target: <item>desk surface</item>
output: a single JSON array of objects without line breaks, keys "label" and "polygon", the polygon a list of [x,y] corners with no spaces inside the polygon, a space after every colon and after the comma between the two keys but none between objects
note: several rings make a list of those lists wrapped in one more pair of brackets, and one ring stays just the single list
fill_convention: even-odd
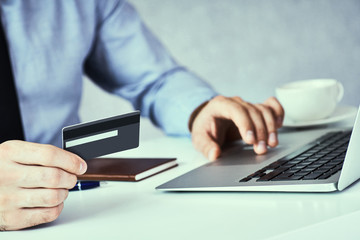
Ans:
[{"label": "desk surface", "polygon": [[[154,140],[142,142],[139,148],[114,155],[119,156],[144,157],[178,157],[179,166],[170,170],[136,183],[132,182],[108,182],[99,188],[78,192],[71,192],[65,203],[65,207],[59,218],[53,222],[22,231],[0,233],[2,239],[74,239],[78,237],[85,239],[208,239],[292,239],[296,236],[307,236],[311,231],[322,236],[335,236],[333,231],[351,231],[346,234],[347,238],[359,236],[360,230],[356,227],[360,219],[360,183],[354,184],[343,192],[327,193],[226,193],[169,193],[157,191],[155,187],[177,176],[208,162],[201,154],[193,149],[190,139],[161,137]],[[344,221],[348,225],[340,225]],[[332,231],[324,231],[331,227]]]}]

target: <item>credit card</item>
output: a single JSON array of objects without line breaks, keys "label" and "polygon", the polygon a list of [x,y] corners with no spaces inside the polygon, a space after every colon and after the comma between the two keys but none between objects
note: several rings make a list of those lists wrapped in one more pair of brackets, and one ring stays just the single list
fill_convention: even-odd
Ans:
[{"label": "credit card", "polygon": [[134,111],[136,112],[129,113],[95,121],[77,124],[75,125],[64,127],[62,131],[63,143],[63,149],[69,151],[78,155],[85,160],[91,159],[109,154],[134,148],[139,146],[140,111]]}]

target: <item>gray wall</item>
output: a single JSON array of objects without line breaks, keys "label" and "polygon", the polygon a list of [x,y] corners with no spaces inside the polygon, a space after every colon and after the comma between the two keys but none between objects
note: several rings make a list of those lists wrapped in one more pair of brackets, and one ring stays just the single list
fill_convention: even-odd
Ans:
[{"label": "gray wall", "polygon": [[[249,101],[259,102],[274,94],[274,89],[277,85],[290,81],[313,78],[336,78],[345,85],[345,96],[342,103],[358,106],[360,101],[360,1],[356,0],[246,0],[131,0],[148,26],[160,39],[178,61],[212,84],[221,93],[229,96],[238,95]],[[84,120],[88,120],[124,112],[131,110],[131,106],[115,97],[105,94],[86,80],[81,116]],[[156,129],[150,129],[150,123],[143,121],[149,134],[160,134]]]}]

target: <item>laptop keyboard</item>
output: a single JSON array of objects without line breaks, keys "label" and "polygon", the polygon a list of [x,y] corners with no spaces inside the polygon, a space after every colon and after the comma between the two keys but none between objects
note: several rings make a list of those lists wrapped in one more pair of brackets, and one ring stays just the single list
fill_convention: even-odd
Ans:
[{"label": "laptop keyboard", "polygon": [[351,134],[351,131],[341,131],[339,132],[332,132],[325,135],[317,140],[315,145],[299,153],[287,156],[279,160],[274,162],[250,175],[240,180],[240,182],[247,182],[255,178],[257,182],[274,181],[283,181],[304,180],[327,179],[341,170],[350,138]]}]

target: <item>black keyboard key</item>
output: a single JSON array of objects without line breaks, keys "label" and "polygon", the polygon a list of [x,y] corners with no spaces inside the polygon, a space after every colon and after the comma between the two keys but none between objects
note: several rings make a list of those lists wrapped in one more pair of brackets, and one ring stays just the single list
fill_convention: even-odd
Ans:
[{"label": "black keyboard key", "polygon": [[341,165],[337,165],[334,169],[334,170],[338,171],[342,169],[342,163]]},{"label": "black keyboard key", "polygon": [[285,173],[289,173],[293,174],[300,171],[298,170],[300,169],[296,169],[292,168],[290,170],[289,168],[286,172],[285,170]]},{"label": "black keyboard key", "polygon": [[318,179],[326,179],[330,177],[339,171],[331,171],[331,170],[327,172],[320,176],[319,177]]},{"label": "black keyboard key", "polygon": [[312,153],[304,153],[299,156],[300,157],[305,157],[305,158],[309,157],[313,155]]},{"label": "black keyboard key", "polygon": [[317,169],[324,172],[328,171],[328,170],[333,168],[335,166],[328,165],[324,165],[319,168]]},{"label": "black keyboard key", "polygon": [[289,180],[299,180],[304,177],[301,175],[297,175],[295,174],[293,175],[290,177],[289,176]]},{"label": "black keyboard key", "polygon": [[260,171],[256,172],[248,176],[250,178],[255,178],[259,177],[264,174],[263,171],[258,172]]},{"label": "black keyboard key", "polygon": [[282,166],[276,169],[276,171],[283,172],[284,172],[290,168],[290,167],[283,165]]},{"label": "black keyboard key", "polygon": [[313,157],[308,157],[310,158],[306,159],[306,162],[314,162],[318,160],[319,160],[319,158]]},{"label": "black keyboard key", "polygon": [[288,162],[288,163],[283,164],[281,167],[281,168],[285,168],[288,169],[296,165],[296,164]]},{"label": "black keyboard key", "polygon": [[292,169],[300,170],[306,167],[306,165],[297,165],[291,168]]},{"label": "black keyboard key", "polygon": [[339,162],[331,161],[326,164],[329,166],[336,166],[338,163]]},{"label": "black keyboard key", "polygon": [[275,170],[263,176],[256,181],[268,181],[282,173],[282,171],[279,171]]},{"label": "black keyboard key", "polygon": [[294,174],[290,173],[283,173],[277,176],[270,180],[273,181],[285,181],[289,180],[289,178]]},{"label": "black keyboard key", "polygon": [[285,164],[297,164],[303,161],[301,160],[292,159]]},{"label": "black keyboard key", "polygon": [[293,175],[305,176],[309,174],[310,173],[312,172],[308,170],[302,170],[298,172]]},{"label": "black keyboard key", "polygon": [[318,168],[314,167],[308,167],[302,170],[305,171],[311,172],[316,170]]},{"label": "black keyboard key", "polygon": [[313,161],[310,161],[306,160],[298,164],[305,165],[309,165],[313,163]]},{"label": "black keyboard key", "polygon": [[330,162],[338,164],[340,163],[343,163],[344,159],[345,158],[337,158],[335,159],[334,159]]},{"label": "black keyboard key", "polygon": [[321,166],[323,165],[320,163],[316,163],[318,162],[314,163],[310,165],[307,166],[307,168],[315,168],[315,169],[320,167]]},{"label": "black keyboard key", "polygon": [[253,178],[249,177],[246,177],[242,179],[238,182],[247,182],[251,180]]},{"label": "black keyboard key", "polygon": [[296,157],[293,159],[292,160],[302,161],[306,159],[308,157],[297,156],[299,157]]},{"label": "black keyboard key", "polygon": [[316,162],[317,163],[318,163],[322,165],[326,164],[326,163],[330,161],[325,159],[321,159]]},{"label": "black keyboard key", "polygon": [[316,179],[324,173],[322,172],[313,172],[309,174],[305,176],[304,176],[303,180],[314,180]]},{"label": "black keyboard key", "polygon": [[266,170],[270,170],[275,169],[279,167],[287,161],[279,161],[281,160],[274,162],[271,164],[265,167]]}]

